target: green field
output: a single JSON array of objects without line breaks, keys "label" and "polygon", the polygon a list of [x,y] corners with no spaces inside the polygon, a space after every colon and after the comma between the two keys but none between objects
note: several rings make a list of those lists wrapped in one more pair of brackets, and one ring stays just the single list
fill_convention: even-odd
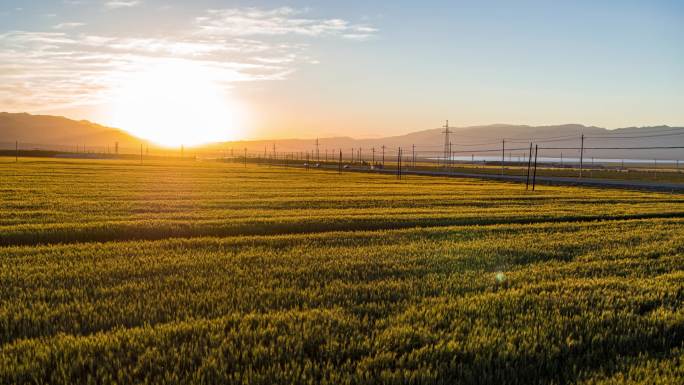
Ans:
[{"label": "green field", "polygon": [[27,159],[0,159],[0,384],[379,384],[563,384],[684,383],[684,195],[568,187],[539,186],[533,194],[517,184],[478,180],[410,176],[399,182],[393,176],[206,162],[157,162]]}]

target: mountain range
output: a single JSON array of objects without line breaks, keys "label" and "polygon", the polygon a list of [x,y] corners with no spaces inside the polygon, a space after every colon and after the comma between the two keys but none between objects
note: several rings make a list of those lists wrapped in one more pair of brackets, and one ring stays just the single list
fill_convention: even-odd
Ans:
[{"label": "mountain range", "polygon": [[25,113],[12,113],[0,112],[0,148],[14,147],[17,140],[23,148],[36,148],[50,150],[70,150],[78,146],[86,146],[99,149],[108,146],[114,147],[117,141],[122,148],[134,148],[142,143],[149,144],[144,140],[136,137],[120,129],[112,128],[83,120],[78,121],[59,116],[41,115],[33,115]]},{"label": "mountain range", "polygon": [[[451,149],[455,155],[466,155],[475,154],[499,156],[503,145],[505,156],[515,157],[527,152],[530,141],[538,144],[546,156],[558,156],[565,151],[565,156],[576,156],[581,145],[581,136],[584,135],[585,156],[642,159],[684,159],[684,149],[634,149],[634,147],[684,147],[684,127],[655,126],[649,127],[630,127],[610,130],[600,127],[571,124],[539,126],[495,124],[491,125],[460,127],[450,127]],[[99,152],[114,147],[117,141],[122,152],[137,152],[141,143],[160,152],[164,149],[119,129],[108,127],[87,121],[78,121],[56,116],[2,112],[0,116],[0,148],[13,148],[17,140],[23,148],[34,148],[69,151],[82,145]],[[343,136],[318,139],[319,153],[336,150],[348,154],[354,149],[363,148],[367,155],[372,147],[379,151],[382,146],[393,150],[401,146],[405,152],[412,151],[414,144],[419,155],[428,156],[439,156],[443,152],[445,140],[444,128],[434,128],[401,135],[370,139],[357,139]],[[252,152],[272,152],[274,144],[277,152],[293,152],[316,151],[316,139],[280,139],[276,140],[252,140],[209,144],[195,149],[196,153],[224,152],[232,149],[241,152],[245,148]]]}]

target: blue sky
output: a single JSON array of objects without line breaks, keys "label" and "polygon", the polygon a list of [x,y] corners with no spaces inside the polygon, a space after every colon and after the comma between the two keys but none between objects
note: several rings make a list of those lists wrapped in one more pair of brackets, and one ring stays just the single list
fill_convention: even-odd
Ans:
[{"label": "blue sky", "polygon": [[241,112],[241,137],[332,135],[377,136],[435,127],[446,118],[458,125],[501,123],[537,124],[580,123],[611,128],[636,125],[684,125],[684,1],[584,1],[560,2],[526,1],[424,1],[266,2],[141,0],[5,1],[0,2],[0,109],[64,114],[119,125],[127,123],[113,115],[108,106],[116,90],[133,71],[144,72],[150,61],[179,60],[204,66]]}]

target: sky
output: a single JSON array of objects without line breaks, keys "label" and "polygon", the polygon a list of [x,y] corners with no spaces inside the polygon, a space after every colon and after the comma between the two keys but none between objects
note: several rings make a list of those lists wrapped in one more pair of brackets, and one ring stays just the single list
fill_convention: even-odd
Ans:
[{"label": "sky", "polygon": [[0,110],[61,115],[119,127],[164,144],[229,139],[334,136],[377,137],[439,127],[447,118],[454,127],[502,123],[537,125],[575,123],[611,128],[656,125],[684,126],[684,1],[355,1],[339,1],[99,0],[0,0]]}]

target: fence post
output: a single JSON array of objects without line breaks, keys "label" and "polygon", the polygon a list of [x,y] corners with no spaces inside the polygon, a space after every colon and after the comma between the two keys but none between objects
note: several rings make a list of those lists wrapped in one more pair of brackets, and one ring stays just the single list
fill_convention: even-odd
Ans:
[{"label": "fence post", "polygon": [[15,141],[15,163],[18,163],[18,157],[19,153],[18,146],[18,141]]}]

